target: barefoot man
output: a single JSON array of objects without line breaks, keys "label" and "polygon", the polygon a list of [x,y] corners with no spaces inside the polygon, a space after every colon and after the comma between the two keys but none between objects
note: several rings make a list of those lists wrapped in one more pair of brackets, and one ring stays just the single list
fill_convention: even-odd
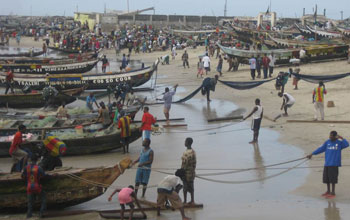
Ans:
[{"label": "barefoot man", "polygon": [[[329,198],[335,198],[335,186],[338,182],[339,167],[341,166],[341,151],[349,146],[348,141],[341,136],[338,135],[336,131],[331,131],[329,138],[324,144],[317,149],[311,154],[307,156],[310,160],[314,154],[315,155],[325,152],[325,161],[323,173],[323,183],[327,184],[327,190],[322,196]],[[330,184],[332,184],[332,191],[330,188]]]},{"label": "barefoot man", "polygon": [[173,96],[175,95],[178,84],[176,84],[173,91],[170,91],[168,87],[165,88],[165,92],[163,98],[161,99],[156,99],[159,100],[164,100],[164,114],[166,119],[166,123],[169,124],[169,115],[171,107]]},{"label": "barefoot man", "polygon": [[263,108],[260,103],[260,99],[256,99],[255,101],[255,105],[256,105],[252,111],[249,115],[243,118],[243,121],[247,119],[248,118],[253,115],[252,127],[251,127],[254,133],[253,140],[250,142],[248,143],[254,144],[252,143],[257,143],[258,141],[259,132],[262,119],[263,115]]}]

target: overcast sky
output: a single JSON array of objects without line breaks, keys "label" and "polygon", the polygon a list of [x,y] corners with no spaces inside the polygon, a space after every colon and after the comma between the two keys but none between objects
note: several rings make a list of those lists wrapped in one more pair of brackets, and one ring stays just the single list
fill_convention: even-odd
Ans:
[{"label": "overcast sky", "polygon": [[[3,15],[13,14],[22,15],[47,15],[65,15],[72,16],[77,7],[79,11],[90,12],[104,12],[104,3],[108,9],[121,10],[127,10],[127,0],[0,0],[0,14]],[[134,10],[146,8],[154,6],[156,10],[156,14],[199,15],[209,15],[222,16],[224,13],[225,0],[129,0],[129,6],[130,10]],[[340,11],[344,10],[344,19],[350,16],[350,0],[271,0],[272,9],[277,12],[278,17],[298,17],[302,15],[303,8],[306,8],[306,13],[313,13],[313,9],[316,3],[318,6],[318,13],[322,14],[325,7],[327,10],[327,16],[336,19],[340,19]],[[227,0],[227,16],[255,16],[260,12],[264,12],[267,10],[270,0]]]}]

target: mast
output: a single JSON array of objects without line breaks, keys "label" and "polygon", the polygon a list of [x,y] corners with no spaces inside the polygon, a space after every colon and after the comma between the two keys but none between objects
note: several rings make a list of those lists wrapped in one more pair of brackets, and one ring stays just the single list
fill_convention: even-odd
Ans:
[{"label": "mast", "polygon": [[224,17],[228,16],[227,15],[227,0],[225,0],[224,13]]}]

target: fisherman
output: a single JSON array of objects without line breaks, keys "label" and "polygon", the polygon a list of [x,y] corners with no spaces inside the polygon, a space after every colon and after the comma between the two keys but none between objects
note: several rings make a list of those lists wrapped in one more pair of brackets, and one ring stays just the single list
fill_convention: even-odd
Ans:
[{"label": "fisherman", "polygon": [[26,141],[23,141],[22,133],[26,132],[26,126],[22,124],[18,126],[18,130],[14,136],[14,137],[9,150],[9,153],[13,160],[13,165],[11,169],[11,173],[16,165],[16,164],[22,160],[22,164],[20,170],[19,170],[20,172],[24,168],[27,163],[28,159],[28,153],[23,150],[20,148],[21,144],[26,143]]},{"label": "fisherman", "polygon": [[101,122],[103,126],[103,128],[107,128],[110,125],[112,121],[111,120],[110,114],[108,108],[107,109],[104,103],[105,102],[100,102],[100,107],[98,113],[99,114],[97,120]]},{"label": "fisherman", "polygon": [[[330,199],[335,198],[336,194],[335,193],[335,186],[338,182],[339,168],[341,165],[341,154],[342,150],[348,147],[349,145],[348,141],[342,137],[343,136],[338,135],[336,131],[331,131],[329,138],[324,144],[317,149],[311,154],[307,156],[310,160],[314,154],[315,155],[325,152],[325,162],[323,172],[323,183],[327,185],[327,190],[322,196]],[[332,190],[329,188],[332,183]]]},{"label": "fisherman", "polygon": [[285,93],[279,92],[279,97],[283,98],[282,106],[281,107],[281,111],[283,108],[285,112],[284,116],[288,116],[287,109],[292,107],[294,105],[295,101],[294,97],[289,94],[290,93]]},{"label": "fisherman", "polygon": [[47,54],[47,47],[46,43],[43,43],[42,49],[44,53],[44,56],[48,55]]},{"label": "fisherman", "polygon": [[210,72],[210,59],[208,55],[208,53],[206,53],[204,57],[202,59],[203,65],[207,76],[208,72]]},{"label": "fisherman", "polygon": [[142,197],[146,196],[145,195],[151,172],[151,168],[153,161],[154,157],[154,153],[152,149],[150,147],[151,140],[147,138],[146,137],[143,141],[143,148],[140,153],[140,155],[137,160],[134,161],[131,166],[133,166],[137,163],[139,163],[138,166],[136,174],[135,185],[135,195],[137,196],[138,189],[140,184],[143,185]]},{"label": "fisherman", "polygon": [[227,59],[227,61],[229,65],[228,71],[227,69],[228,72],[234,69],[233,66],[233,61],[232,57],[228,56]]},{"label": "fisherman", "polygon": [[[259,54],[258,56],[257,54],[256,63],[256,68],[257,74],[257,78],[261,78],[261,73],[262,59]],[[261,45],[260,43],[259,45]]]},{"label": "fisherman", "polygon": [[121,112],[121,116],[118,122],[118,129],[121,129],[121,142],[123,146],[123,153],[129,153],[129,145],[131,134],[131,120],[129,116],[125,115],[124,111],[122,114]]},{"label": "fisherman", "polygon": [[250,60],[249,58],[249,62],[251,74],[252,80],[255,80],[256,64],[256,60],[253,55]]},{"label": "fisherman", "polygon": [[58,109],[56,113],[56,117],[61,119],[64,118],[69,118],[69,115],[67,109],[65,107],[65,103],[63,102],[62,104]]},{"label": "fisherman", "polygon": [[168,87],[165,88],[165,92],[162,99],[156,99],[159,100],[163,100],[164,102],[164,112],[163,110],[166,119],[166,123],[169,124],[169,115],[171,107],[173,96],[175,95],[178,84],[176,84],[173,91],[170,91]]},{"label": "fisherman", "polygon": [[127,65],[128,65],[127,61],[126,56],[124,53],[122,59],[122,63],[121,67],[122,69],[126,69]]},{"label": "fisherman", "polygon": [[239,63],[238,59],[239,58],[235,57],[233,59],[233,71],[238,71]]},{"label": "fisherman", "polygon": [[202,61],[202,58],[199,58],[199,60],[197,64],[197,68],[198,70],[197,75],[197,79],[200,74],[201,78],[203,77],[204,67],[204,65]]},{"label": "fisherman", "polygon": [[182,186],[180,183],[180,179],[184,179],[185,177],[185,170],[183,169],[178,169],[175,173],[175,175],[169,175],[164,178],[158,185],[157,192],[158,193],[157,200],[157,205],[158,209],[157,211],[157,215],[160,216],[160,211],[161,207],[164,207],[166,201],[169,200],[174,208],[179,209],[180,212],[183,220],[190,220],[190,218],[186,217],[185,213],[184,212],[184,206],[178,193],[181,190]]},{"label": "fisherman", "polygon": [[32,216],[32,211],[36,196],[40,196],[41,204],[41,206],[39,216],[41,218],[43,214],[46,209],[46,196],[44,191],[40,182],[43,177],[45,176],[45,172],[44,171],[41,167],[36,164],[38,159],[37,155],[36,154],[32,154],[31,159],[31,164],[28,164],[25,168],[22,174],[22,178],[27,181],[27,196],[28,200],[27,205],[27,218],[31,218]]},{"label": "fisherman", "polygon": [[276,60],[276,59],[273,52],[272,52],[270,56],[268,57],[270,61],[269,64],[269,77],[272,77],[273,72]]},{"label": "fisherman", "polygon": [[318,87],[314,89],[312,99],[313,99],[312,101],[314,105],[315,110],[315,114],[314,119],[316,122],[318,119],[318,114],[320,114],[321,118],[321,120],[324,120],[324,95],[327,94],[327,91],[323,82],[319,82],[319,86]]},{"label": "fisherman", "polygon": [[116,189],[110,196],[108,199],[109,203],[110,202],[112,201],[112,197],[118,192],[118,198],[121,208],[121,213],[120,211],[121,219],[122,220],[124,219],[125,205],[128,205],[130,208],[129,220],[133,219],[133,214],[135,206],[134,205],[134,200],[138,207],[141,211],[144,216],[144,220],[145,218],[146,220],[147,216],[140,205],[140,204],[134,191],[134,187],[131,185],[128,186],[128,187],[120,189]]},{"label": "fisherman", "polygon": [[98,109],[99,107],[97,103],[96,99],[94,95],[95,94],[91,92],[89,95],[88,97],[87,95],[86,102],[86,106],[89,110],[90,108],[90,111],[93,111],[93,106],[94,102],[95,104]]},{"label": "fisherman", "polygon": [[14,80],[14,76],[13,72],[9,67],[8,70],[6,73],[6,88],[5,93],[6,95],[11,88],[11,93],[14,94],[13,84]]},{"label": "fisherman", "polygon": [[[293,73],[293,83],[292,83],[294,86],[294,90],[298,90],[298,81],[301,79],[299,78],[295,75]],[[294,71],[294,73],[299,74],[300,72],[300,68],[295,68]]]},{"label": "fisherman", "polygon": [[210,90],[215,91],[215,89],[219,76],[217,75],[215,75],[215,78],[212,78],[208,77],[203,80],[202,87],[202,95],[207,95],[207,102],[208,102],[212,101],[210,99]]},{"label": "fisherman", "polygon": [[172,60],[175,60],[176,55],[177,55],[176,51],[176,47],[177,46],[173,45],[172,50]]},{"label": "fisherman", "polygon": [[187,199],[187,192],[191,194],[191,199],[190,204],[195,204],[194,199],[194,186],[195,172],[197,160],[196,159],[196,154],[194,150],[192,148],[193,139],[189,137],[185,139],[185,147],[187,148],[182,157],[182,163],[181,168],[185,170],[185,177],[183,181],[184,186],[183,190],[184,196],[184,202],[186,205]]},{"label": "fisherman", "polygon": [[186,49],[185,47],[184,52],[182,56],[183,66],[185,69],[186,65],[189,69],[189,62],[188,61],[189,57]]},{"label": "fisherman", "polygon": [[268,74],[268,70],[270,61],[269,56],[268,58],[267,54],[264,54],[264,56],[262,60],[263,69],[264,79],[267,79]]},{"label": "fisherman", "polygon": [[106,55],[105,54],[102,60],[102,72],[105,73],[106,73],[106,67],[107,67],[109,63],[107,57],[106,59]]},{"label": "fisherman", "polygon": [[253,109],[251,113],[247,116],[243,118],[243,121],[250,117],[251,116],[253,116],[253,119],[251,128],[253,131],[254,132],[253,139],[251,142],[248,143],[253,144],[258,142],[258,140],[259,132],[261,123],[263,116],[263,108],[260,103],[260,99],[257,98],[255,101],[255,105],[256,105]]},{"label": "fisherman", "polygon": [[153,117],[153,115],[149,113],[149,107],[145,106],[147,107],[144,107],[144,113],[142,119],[142,123],[140,129],[143,133],[142,134],[142,140],[149,139],[151,139],[152,124],[155,124],[157,119],[156,117]]},{"label": "fisherman", "polygon": [[217,73],[218,71],[221,77],[222,75],[222,71],[223,63],[223,59],[221,55],[218,56],[219,58],[217,69]]}]

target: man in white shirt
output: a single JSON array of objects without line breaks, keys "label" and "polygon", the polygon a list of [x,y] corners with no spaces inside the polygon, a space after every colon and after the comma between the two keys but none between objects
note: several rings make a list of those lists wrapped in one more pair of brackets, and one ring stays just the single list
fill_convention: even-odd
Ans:
[{"label": "man in white shirt", "polygon": [[250,144],[254,144],[258,142],[258,139],[260,127],[263,116],[263,108],[260,103],[260,99],[257,98],[255,101],[255,106],[252,111],[249,115],[243,118],[243,121],[250,117],[251,116],[253,116],[253,119],[251,128],[253,131],[254,132],[253,139],[250,143],[249,141]]},{"label": "man in white shirt", "polygon": [[255,78],[256,64],[256,60],[253,55],[250,60],[249,58],[249,61],[251,73],[252,80],[256,79]]},{"label": "man in white shirt", "polygon": [[278,95],[281,97],[283,97],[283,102],[281,107],[281,111],[283,108],[285,112],[285,116],[288,116],[287,109],[292,107],[295,102],[295,101],[294,97],[287,93],[281,93],[281,91]]},{"label": "man in white shirt", "polygon": [[157,190],[158,194],[157,199],[157,211],[158,217],[160,214],[160,210],[168,199],[171,203],[173,208],[179,209],[183,220],[190,220],[190,218],[186,217],[184,211],[184,207],[180,197],[179,198],[178,192],[182,187],[183,186],[179,183],[180,179],[184,179],[185,177],[185,170],[183,169],[178,169],[175,173],[175,175],[169,175],[164,178],[158,185],[158,189]]},{"label": "man in white shirt", "polygon": [[271,53],[268,58],[270,59],[269,68],[269,77],[272,77],[273,72],[276,60],[275,55],[274,57],[274,53]]},{"label": "man in white shirt", "polygon": [[302,62],[305,61],[306,53],[306,52],[302,47],[301,50],[299,52],[299,57]]},{"label": "man in white shirt", "polygon": [[203,58],[202,60],[204,68],[205,68],[206,74],[209,72],[210,72],[210,59],[207,53],[206,54]]}]

